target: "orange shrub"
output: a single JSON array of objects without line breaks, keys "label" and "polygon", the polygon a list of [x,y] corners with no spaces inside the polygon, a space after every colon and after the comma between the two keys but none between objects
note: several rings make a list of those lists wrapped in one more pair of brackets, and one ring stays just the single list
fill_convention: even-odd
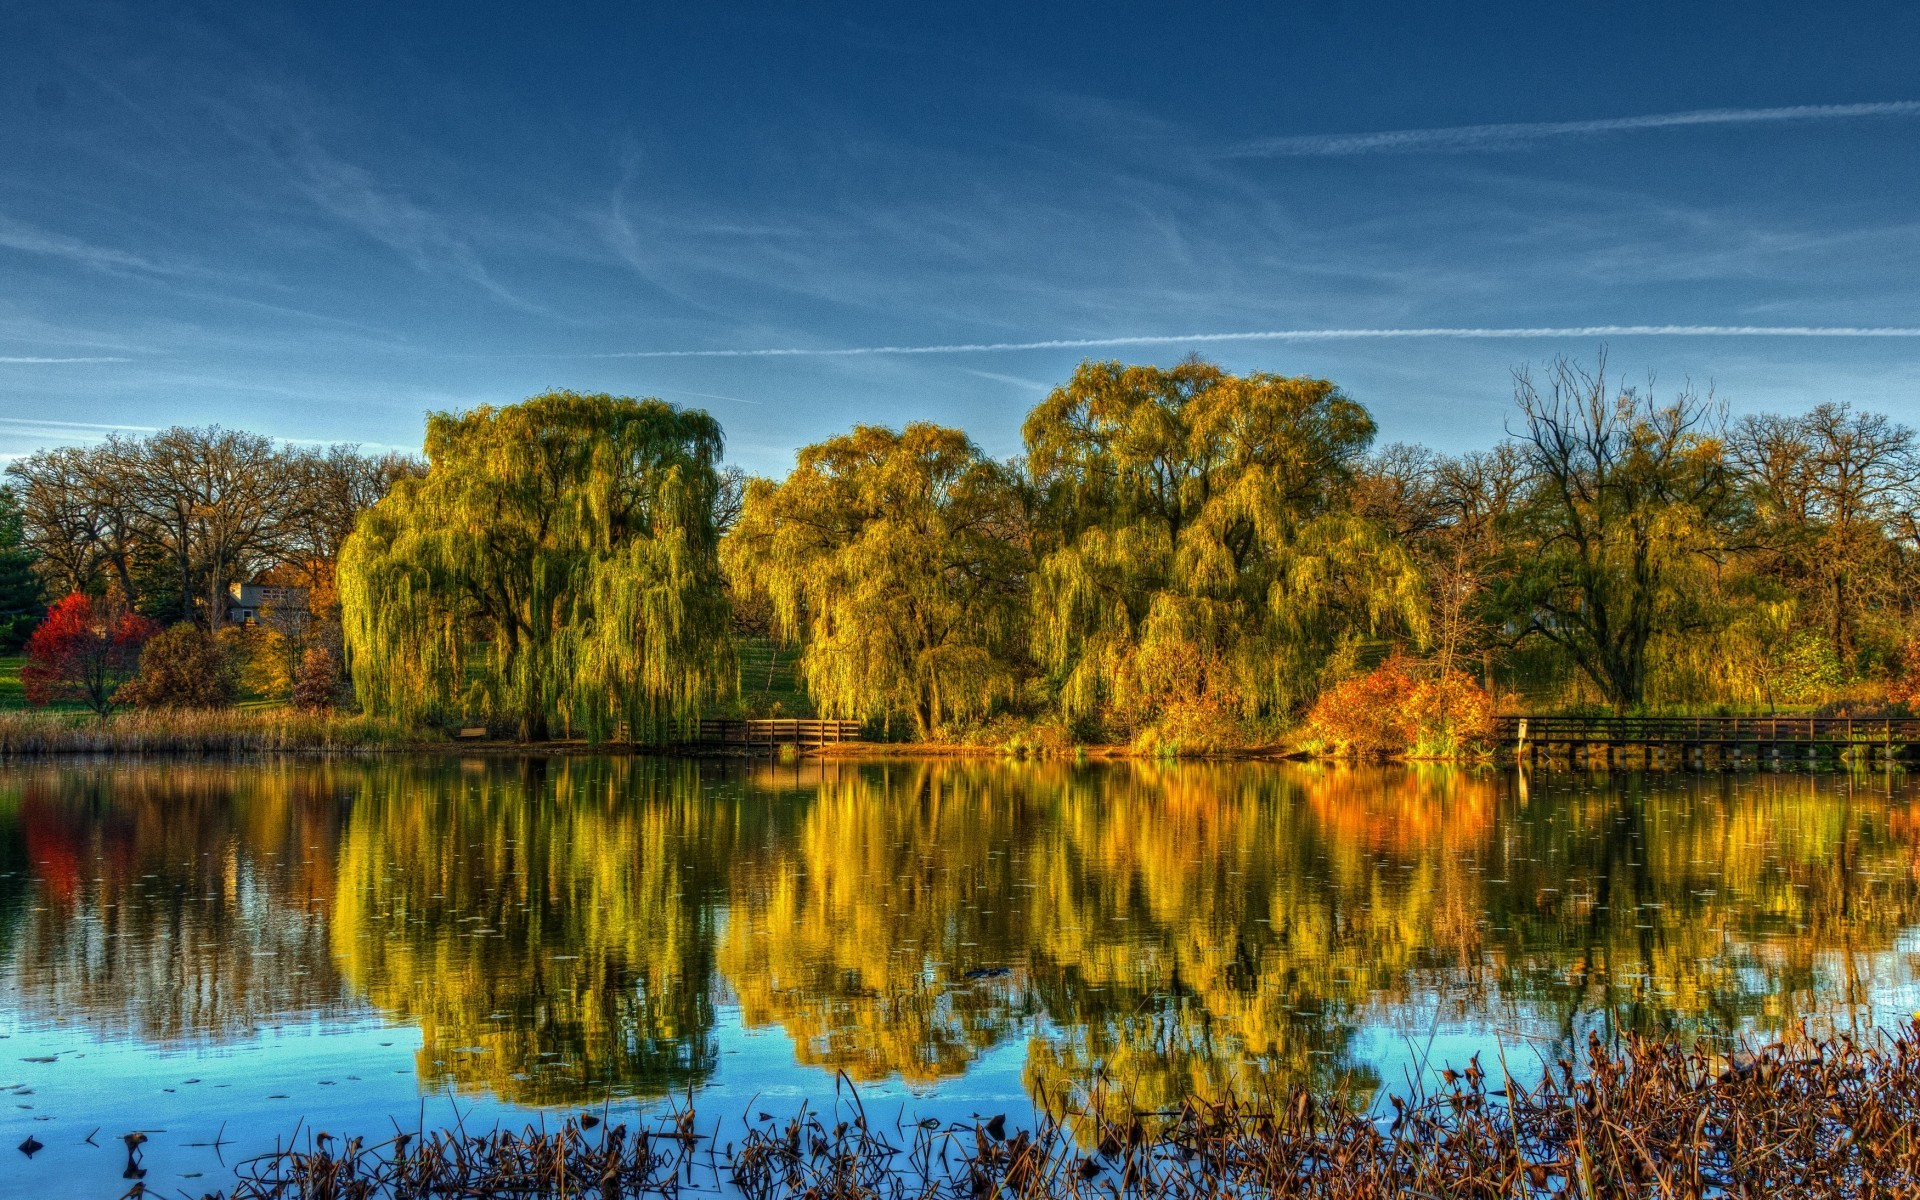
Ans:
[{"label": "orange shrub", "polygon": [[1491,695],[1464,673],[1452,671],[1422,679],[1409,698],[1407,707],[1418,731],[1409,752],[1422,757],[1451,757],[1492,738],[1495,701]]},{"label": "orange shrub", "polygon": [[1452,756],[1491,733],[1494,700],[1478,685],[1461,672],[1449,672],[1443,677],[1424,672],[1411,660],[1397,653],[1373,671],[1341,682],[1323,692],[1306,719],[1310,733],[1337,752],[1372,757],[1411,753],[1434,757]]},{"label": "orange shrub", "polygon": [[1308,716],[1307,725],[1316,736],[1340,751],[1370,757],[1405,751],[1419,733],[1405,704],[1418,683],[1411,672],[1409,660],[1397,654],[1371,672],[1342,681],[1322,692]]},{"label": "orange shrub", "polygon": [[1900,658],[1898,671],[1888,688],[1888,700],[1911,705],[1920,704],[1920,637],[1906,639],[1900,649]]}]

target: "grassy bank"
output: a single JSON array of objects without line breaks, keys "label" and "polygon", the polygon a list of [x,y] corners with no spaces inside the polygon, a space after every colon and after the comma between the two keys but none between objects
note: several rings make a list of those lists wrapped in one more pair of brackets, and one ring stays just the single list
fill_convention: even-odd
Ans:
[{"label": "grassy bank", "polygon": [[1911,1196],[1920,1172],[1920,1032],[1909,1026],[1891,1034],[1781,1043],[1729,1058],[1675,1041],[1630,1038],[1618,1048],[1591,1041],[1577,1069],[1570,1055],[1533,1088],[1489,1073],[1477,1059],[1446,1075],[1442,1091],[1363,1106],[1341,1091],[1295,1091],[1258,1099],[1188,1100],[1174,1110],[1143,1113],[1084,1094],[1043,1097],[1032,1129],[1011,1128],[1005,1115],[947,1126],[870,1113],[846,1092],[784,1121],[760,1113],[737,1138],[721,1134],[690,1107],[668,1112],[637,1131],[589,1115],[523,1132],[422,1131],[381,1142],[320,1137],[242,1165],[234,1200],[457,1195],[476,1198],[671,1195],[679,1189],[765,1200],[1076,1200],[1123,1195],[1178,1200],[1278,1196],[1333,1200],[1635,1198]]},{"label": "grassy bank", "polygon": [[419,739],[386,722],[355,714],[309,714],[286,708],[258,710],[158,711],[124,711],[102,720],[86,712],[0,711],[0,758],[103,754],[156,755],[225,755],[286,752],[335,752],[395,749],[420,744]]}]

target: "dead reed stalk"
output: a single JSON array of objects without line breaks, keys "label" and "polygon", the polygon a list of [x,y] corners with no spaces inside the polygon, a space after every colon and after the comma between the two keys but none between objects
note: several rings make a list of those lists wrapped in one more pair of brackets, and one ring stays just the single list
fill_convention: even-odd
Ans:
[{"label": "dead reed stalk", "polygon": [[637,1130],[580,1116],[553,1132],[404,1135],[376,1147],[324,1137],[250,1163],[233,1195],[236,1200],[396,1200],[403,1197],[638,1197],[718,1190],[753,1200],[1113,1200],[1131,1196],[1195,1200],[1272,1197],[1330,1200],[1528,1200],[1873,1198],[1920,1196],[1920,1029],[1919,1025],[1866,1037],[1780,1043],[1730,1058],[1678,1043],[1631,1036],[1615,1048],[1591,1039],[1583,1063],[1562,1058],[1530,1089],[1489,1077],[1476,1059],[1430,1094],[1391,1097],[1371,1111],[1300,1089],[1268,1103],[1188,1101],[1171,1112],[1141,1113],[1073,1103],[1009,1135],[1003,1117],[975,1124],[920,1123],[876,1131],[855,1098],[824,1114],[805,1108],[784,1122],[760,1113],[735,1147],[696,1133],[690,1108]]}]

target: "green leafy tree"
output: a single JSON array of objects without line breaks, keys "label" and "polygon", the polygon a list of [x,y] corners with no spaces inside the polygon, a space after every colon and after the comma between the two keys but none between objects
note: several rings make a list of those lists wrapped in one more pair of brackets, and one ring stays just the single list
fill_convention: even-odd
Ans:
[{"label": "green leafy tree", "polygon": [[18,650],[44,612],[43,597],[40,579],[35,570],[36,555],[25,545],[21,505],[12,487],[0,486],[0,650]]},{"label": "green leafy tree", "polygon": [[800,450],[795,471],[779,486],[762,479],[750,485],[723,551],[731,577],[743,595],[768,597],[778,634],[802,646],[801,669],[809,694],[821,711],[853,719],[905,714],[923,739],[947,722],[982,712],[1013,689],[1024,635],[1026,562],[1022,500],[1011,472],[987,457],[960,431],[917,422],[900,432],[872,425]]},{"label": "green leafy tree", "polygon": [[1164,724],[1216,731],[1222,711],[1243,720],[1285,714],[1311,700],[1326,664],[1357,641],[1398,626],[1411,631],[1422,624],[1421,581],[1412,560],[1379,523],[1352,513],[1344,494],[1375,430],[1368,412],[1328,381],[1263,374],[1235,377],[1206,362],[1189,361],[1170,369],[1089,362],[1029,414],[1024,427],[1028,467],[1039,494],[1039,563],[1033,601],[1035,649],[1069,715],[1100,715],[1137,730]]},{"label": "green leafy tree", "polygon": [[1565,359],[1553,363],[1542,386],[1525,369],[1516,374],[1516,397],[1524,425],[1516,438],[1526,478],[1523,495],[1506,521],[1502,601],[1509,621],[1520,637],[1540,637],[1560,649],[1613,706],[1623,710],[1644,704],[1657,640],[1702,636],[1723,624],[1725,613],[1713,601],[1711,575],[1737,500],[1711,421],[1715,411],[1707,400],[1687,392],[1664,404],[1632,388],[1612,389],[1603,363],[1592,373]]},{"label": "green leafy tree", "polygon": [[710,415],[649,400],[554,391],[514,405],[429,417],[424,476],[402,479],[363,517],[342,553],[338,573],[346,643],[356,691],[365,706],[409,720],[454,716],[512,721],[524,740],[542,740],[557,726],[599,741],[624,719],[634,737],[657,739],[733,686],[735,672],[713,515],[722,432]]}]

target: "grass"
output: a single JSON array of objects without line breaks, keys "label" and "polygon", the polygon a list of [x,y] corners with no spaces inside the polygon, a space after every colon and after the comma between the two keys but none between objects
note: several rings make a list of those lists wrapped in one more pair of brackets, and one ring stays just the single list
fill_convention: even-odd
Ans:
[{"label": "grass", "polygon": [[738,645],[740,680],[739,709],[742,716],[812,717],[817,714],[798,676],[798,649],[765,638],[744,638]]},{"label": "grass", "polygon": [[[26,660],[23,654],[0,655],[0,712],[27,709],[24,684],[20,675]],[[52,711],[69,712],[86,712],[85,707],[77,703],[65,702],[47,707]]]},{"label": "grass", "polygon": [[223,755],[301,751],[360,751],[404,748],[420,741],[393,724],[363,715],[339,713],[310,714],[283,707],[257,710],[132,710],[116,713],[103,720],[85,712],[32,711],[0,711],[0,758],[48,757],[70,755]]},{"label": "grass", "polygon": [[1145,1112],[1100,1101],[1104,1091],[1040,1097],[1034,1128],[1009,1131],[1005,1116],[954,1124],[871,1121],[857,1094],[836,1090],[832,1105],[780,1121],[762,1112],[721,1152],[690,1106],[670,1110],[634,1131],[591,1114],[515,1132],[421,1131],[374,1143],[322,1134],[241,1165],[235,1200],[453,1195],[473,1198],[671,1195],[730,1191],[750,1200],[1106,1200],[1119,1196],[1197,1200],[1227,1197],[1318,1197],[1327,1200],[1621,1198],[1791,1197],[1809,1199],[1911,1196],[1920,1173],[1920,1027],[1881,1034],[1779,1043],[1731,1058],[1676,1041],[1630,1037],[1614,1048],[1590,1038],[1583,1064],[1564,1057],[1533,1088],[1489,1076],[1477,1059],[1445,1074],[1442,1089],[1361,1107],[1341,1092],[1295,1090],[1263,1099],[1187,1100],[1171,1111]]}]

